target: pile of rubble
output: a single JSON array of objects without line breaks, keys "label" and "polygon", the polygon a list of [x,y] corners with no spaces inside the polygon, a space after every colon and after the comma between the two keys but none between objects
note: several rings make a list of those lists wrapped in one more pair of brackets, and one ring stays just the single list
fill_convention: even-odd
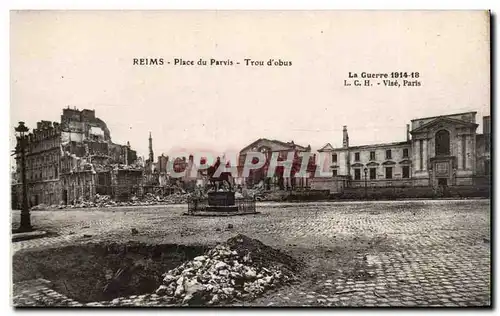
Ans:
[{"label": "pile of rubble", "polygon": [[105,207],[122,206],[139,206],[165,204],[181,204],[186,203],[191,194],[187,193],[177,193],[164,196],[148,193],[141,199],[134,196],[128,201],[115,201],[108,195],[104,195],[96,194],[95,198],[91,201],[82,199],[77,200],[74,204],[66,205],[62,203],[58,205],[57,204],[51,205],[40,204],[32,207],[31,210],[59,209],[72,208],[92,208],[97,207],[101,208]]},{"label": "pile of rubble", "polygon": [[103,195],[97,194],[96,193],[94,202],[97,207],[100,207],[107,206],[111,204],[115,203],[111,198],[109,195]]},{"label": "pile of rubble", "polygon": [[[106,195],[104,195],[96,194],[93,200],[93,201],[86,200],[82,199],[77,200],[75,204],[73,205],[69,205],[66,207],[73,208],[83,208],[104,207],[108,207],[118,205],[118,203],[112,200],[110,196]],[[58,208],[63,208],[67,206],[62,205]]]},{"label": "pile of rubble", "polygon": [[188,197],[189,199],[190,194],[186,193],[176,193],[169,195],[164,196],[151,194],[152,193],[147,193],[142,201],[151,205],[158,204],[178,204],[187,203]]},{"label": "pile of rubble", "polygon": [[41,203],[43,204],[34,205],[36,206],[31,207],[31,210],[42,210],[52,207],[52,205],[48,206],[48,205]]},{"label": "pile of rubble", "polygon": [[[63,203],[51,205],[40,204],[31,208],[33,210],[55,209],[76,208],[100,208],[118,206],[141,206],[165,204],[183,204],[187,203],[189,198],[194,197],[206,199],[208,196],[206,191],[196,191],[192,193],[188,193],[183,190],[169,195],[146,193],[141,199],[133,195],[129,201],[114,201],[111,196],[107,195],[96,194],[92,200],[79,199],[73,204],[64,205]],[[235,192],[235,199],[254,198],[258,200],[266,200],[262,190],[245,190],[242,192]]]},{"label": "pile of rubble", "polygon": [[295,278],[294,274],[299,264],[291,257],[277,250],[263,244],[259,241],[239,234],[225,243],[218,245],[203,256],[199,256],[164,274],[163,284],[156,290],[156,294],[172,297],[174,302],[183,305],[214,305],[228,303],[234,300],[244,301],[253,299],[270,289],[291,281]]}]

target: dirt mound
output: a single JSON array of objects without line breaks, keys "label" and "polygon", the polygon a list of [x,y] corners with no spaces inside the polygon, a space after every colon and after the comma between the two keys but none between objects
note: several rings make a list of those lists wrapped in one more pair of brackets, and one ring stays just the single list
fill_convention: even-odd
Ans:
[{"label": "dirt mound", "polygon": [[254,264],[264,267],[272,265],[279,265],[283,268],[293,273],[298,270],[300,263],[295,259],[279,250],[266,245],[256,239],[253,239],[241,234],[227,240],[225,244],[227,246],[232,250],[235,250],[242,258],[246,255],[250,255]]},{"label": "dirt mound", "polygon": [[185,305],[216,305],[237,299],[242,300],[252,300],[269,289],[274,288],[295,279],[294,273],[300,264],[293,258],[256,240],[243,235],[237,235],[226,242],[218,245],[202,256],[197,257],[164,274],[163,284],[157,289],[156,294],[172,297],[173,302]]}]

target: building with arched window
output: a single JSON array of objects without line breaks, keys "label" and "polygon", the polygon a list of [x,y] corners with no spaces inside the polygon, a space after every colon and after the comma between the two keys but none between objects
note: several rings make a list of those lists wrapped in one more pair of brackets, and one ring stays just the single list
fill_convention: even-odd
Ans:
[{"label": "building with arched window", "polygon": [[[476,177],[486,175],[484,168],[478,168],[478,156],[484,156],[486,148],[479,146],[476,139],[480,138],[484,139],[484,134],[480,135],[477,134],[476,112],[468,112],[450,115],[425,118],[412,120],[412,148],[413,168],[412,176],[419,185],[443,186],[462,185],[473,185]],[[483,122],[488,122],[489,117],[485,117]]]},{"label": "building with arched window", "polygon": [[[290,190],[309,187],[309,181],[313,176],[315,156],[313,154],[303,155],[309,159],[307,166],[306,174],[299,176],[300,168],[302,164],[302,157],[300,153],[311,153],[311,145],[303,146],[296,144],[292,141],[288,142],[284,142],[277,140],[271,140],[264,138],[260,138],[242,149],[239,154],[238,161],[238,176],[235,180],[238,185],[243,185],[251,187],[255,186],[270,190],[275,189]],[[248,168],[247,154],[257,152],[264,154],[265,159],[264,165],[256,169],[248,170],[248,174],[245,175],[245,167]],[[290,159],[290,169],[288,172],[282,164]],[[274,156],[277,162],[275,166],[272,162]],[[259,158],[256,158],[256,164]],[[280,166],[277,165],[279,161]]]},{"label": "building with arched window", "polygon": [[406,141],[368,145],[350,146],[346,125],[343,130],[343,147],[335,148],[328,144],[319,150],[321,156],[327,157],[335,176],[349,178],[348,187],[380,187],[397,186],[401,187],[418,186],[430,186],[435,187],[446,186],[474,185],[489,180],[491,170],[490,163],[490,116],[483,117],[483,134],[477,134],[476,112],[468,112],[454,114],[414,119],[407,126]]}]

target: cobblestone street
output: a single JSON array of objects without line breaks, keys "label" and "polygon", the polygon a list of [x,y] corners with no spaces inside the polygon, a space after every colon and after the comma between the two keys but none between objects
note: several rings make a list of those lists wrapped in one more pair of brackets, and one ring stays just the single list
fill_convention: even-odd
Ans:
[{"label": "cobblestone street", "polygon": [[[54,233],[58,236],[16,242],[12,244],[13,253],[20,256],[24,252],[83,243],[139,241],[150,244],[198,244],[213,245],[240,233],[259,240],[305,261],[307,265],[300,282],[280,288],[244,305],[271,306],[489,306],[490,300],[490,200],[432,201],[420,201],[319,203],[258,204],[257,209],[262,214],[230,217],[198,217],[182,216],[187,207],[183,205],[94,209],[79,209],[32,211],[32,223],[36,228]],[[14,284],[14,304],[21,306],[41,304],[41,297],[57,297],[58,293],[53,293],[41,284],[34,281]],[[140,301],[135,298],[123,298],[123,305],[162,305],[154,296],[140,296]],[[61,295],[59,300],[54,298],[51,304],[78,306],[78,302]],[[19,218],[19,211],[12,214],[15,227]],[[137,234],[131,234],[132,227],[138,230]],[[111,304],[120,304],[121,299],[115,300]],[[229,223],[234,227],[227,229]]]}]

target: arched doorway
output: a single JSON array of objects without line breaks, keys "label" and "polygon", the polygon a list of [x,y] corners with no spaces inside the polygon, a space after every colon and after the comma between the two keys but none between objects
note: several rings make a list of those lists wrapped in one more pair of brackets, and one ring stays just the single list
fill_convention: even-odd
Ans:
[{"label": "arched doorway", "polygon": [[436,133],[435,138],[435,155],[438,156],[449,156],[450,154],[450,133],[446,130],[440,130]]}]

